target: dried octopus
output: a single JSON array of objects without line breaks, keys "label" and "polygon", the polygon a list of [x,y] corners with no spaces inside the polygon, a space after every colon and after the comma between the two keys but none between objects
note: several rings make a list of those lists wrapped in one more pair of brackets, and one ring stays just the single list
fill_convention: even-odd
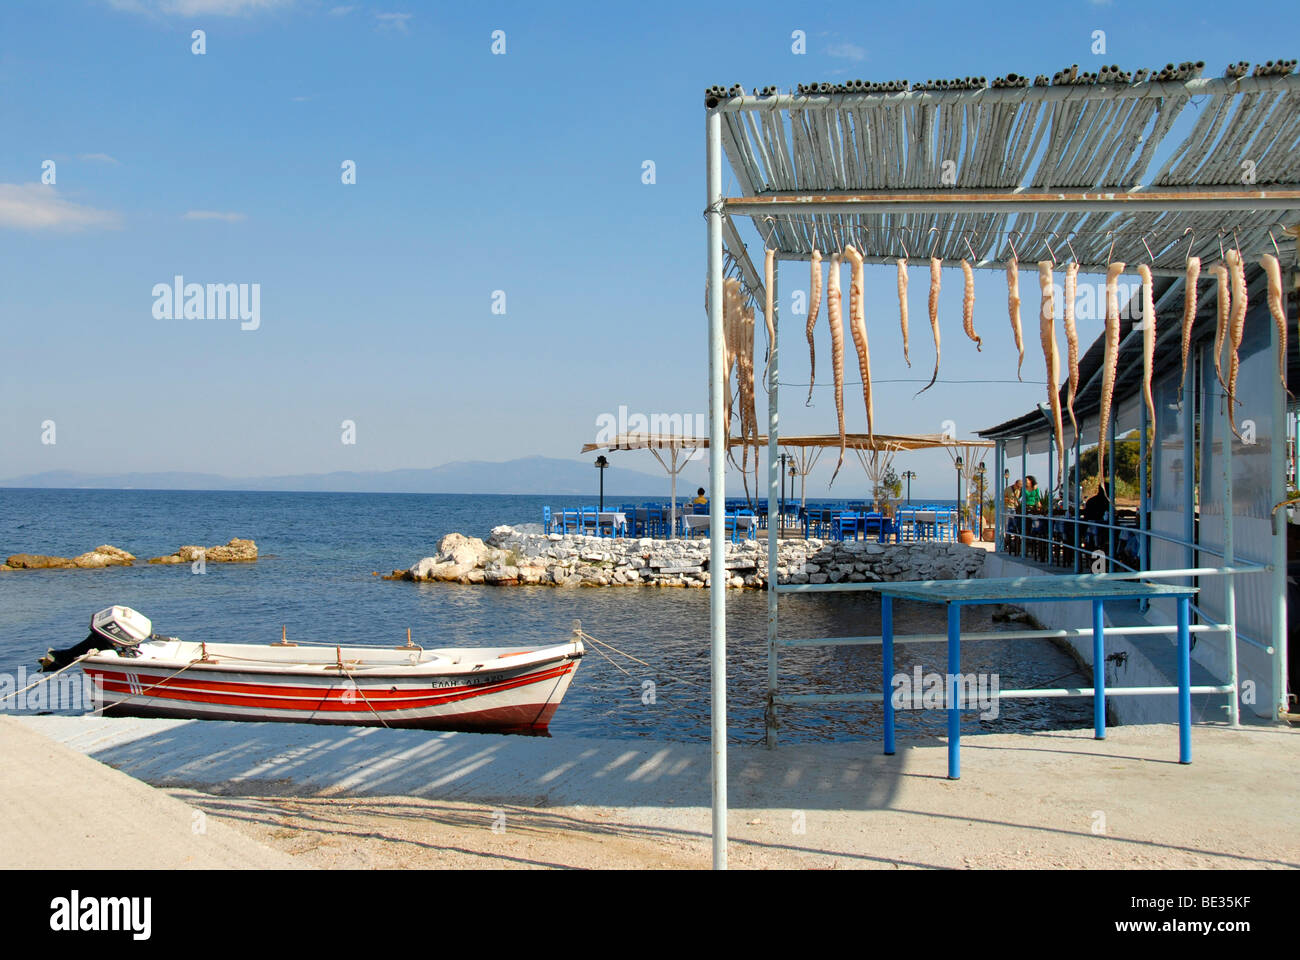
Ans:
[{"label": "dried octopus", "polygon": [[1056,444],[1058,478],[1064,478],[1064,453],[1062,413],[1059,392],[1059,357],[1053,321],[1054,311],[1053,265],[1051,261],[1039,261],[1038,266],[1042,298],[1040,306],[1040,335],[1047,371],[1047,387]]},{"label": "dried octopus", "polygon": [[1075,442],[1077,442],[1079,432],[1074,410],[1074,405],[1079,379],[1079,348],[1075,317],[1075,303],[1077,287],[1078,262],[1067,264],[1064,285],[1063,321],[1067,340],[1068,389],[1067,400],[1067,408],[1072,424]]},{"label": "dried octopus", "polygon": [[930,266],[929,316],[936,353],[935,366],[931,381],[915,395],[919,395],[930,388],[936,382],[939,369],[940,357],[940,333],[938,321],[938,305],[941,281],[940,276],[942,260],[931,256]]},{"label": "dried octopus", "polygon": [[815,380],[815,325],[819,313],[822,289],[821,256],[820,251],[814,248],[812,252],[811,263],[810,294],[807,320],[806,325],[806,337],[808,342],[810,357],[810,375],[809,392],[806,405],[811,405]]},{"label": "dried octopus", "polygon": [[833,483],[842,466],[846,449],[846,439],[843,394],[844,380],[844,355],[840,276],[840,256],[835,254],[831,256],[827,285],[827,310],[831,331],[833,372],[835,388],[835,399],[840,441],[839,457],[830,482]]},{"label": "dried octopus", "polygon": [[982,340],[976,333],[974,327],[974,317],[973,313],[975,300],[973,271],[970,264],[966,259],[961,259],[961,266],[964,276],[963,323],[964,331],[969,339],[975,343],[978,351],[982,351]]},{"label": "dried octopus", "polygon": [[905,361],[910,369],[909,348],[909,320],[907,295],[908,287],[907,264],[906,258],[899,258],[897,262],[897,288],[900,312],[900,320],[904,357]]},{"label": "dried octopus", "polygon": [[1024,350],[1021,319],[1021,299],[1019,295],[1018,278],[1019,270],[1017,257],[1013,256],[1007,263],[1006,271],[1008,284],[1008,303],[1010,320],[1019,357],[1017,372],[1018,379],[1022,380],[1021,373],[1024,357]]},{"label": "dried octopus", "polygon": [[1279,374],[1283,388],[1288,392],[1286,376],[1287,350],[1287,320],[1283,302],[1281,273],[1278,259],[1273,254],[1265,254],[1261,259],[1261,265],[1267,277],[1267,298],[1269,310],[1277,328],[1279,351]]},{"label": "dried octopus", "polygon": [[1182,370],[1180,386],[1185,386],[1192,334],[1197,312],[1197,288],[1201,267],[1200,257],[1188,257],[1186,267],[1184,293],[1184,307],[1181,331],[1181,350]]},{"label": "dried octopus", "polygon": [[1119,311],[1117,282],[1126,265],[1122,262],[1113,262],[1108,266],[1106,281],[1106,309],[1103,377],[1100,401],[1098,457],[1098,478],[1105,478],[1105,460],[1107,445],[1107,432],[1109,427],[1114,388],[1116,380],[1119,342]]},{"label": "dried octopus", "polygon": [[853,246],[849,245],[845,249],[844,253],[851,265],[850,306],[850,328],[857,353],[867,419],[868,436],[874,443],[873,410],[871,388],[870,359],[864,312],[864,273],[863,258]]},{"label": "dried octopus", "polygon": [[1153,369],[1157,319],[1154,306],[1152,274],[1148,264],[1140,264],[1137,268],[1141,281],[1143,350],[1143,370],[1142,391],[1148,412],[1150,425],[1155,423],[1155,407],[1152,392]]}]

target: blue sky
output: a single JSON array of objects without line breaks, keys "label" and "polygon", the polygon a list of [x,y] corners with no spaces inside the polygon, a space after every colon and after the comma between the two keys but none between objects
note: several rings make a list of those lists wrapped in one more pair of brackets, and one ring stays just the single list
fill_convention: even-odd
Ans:
[{"label": "blue sky", "polygon": [[[711,83],[792,86],[800,81],[1051,73],[1067,65],[1140,67],[1202,58],[1213,76],[1229,62],[1290,56],[1274,39],[1290,15],[1282,4],[1256,3],[1243,18],[1210,4],[1060,3],[1033,15],[945,2],[916,7],[870,3],[806,9],[758,1],[733,10],[699,5],[333,3],[304,0],[73,0],[0,6],[0,354],[0,478],[46,470],[186,470],[255,475],[432,466],[450,460],[577,455],[602,412],[707,412],[702,89]],[[1026,329],[1025,383],[940,384],[914,402],[915,384],[882,381],[928,375],[933,355],[924,321],[924,270],[912,274],[912,371],[902,364],[891,268],[867,269],[877,430],[934,433],[951,418],[962,436],[1024,411],[1044,396],[1036,333]],[[960,272],[945,272],[943,378],[1015,380],[1015,356],[999,277],[979,279],[976,324],[986,343],[982,354],[960,336]],[[260,283],[261,327],[242,331],[237,320],[155,319],[153,287],[179,274],[194,283]],[[785,431],[814,433],[836,429],[829,385],[807,409],[797,387],[785,391]],[[952,495],[946,455],[914,455],[917,495]],[[801,318],[783,334],[783,381],[808,382]],[[855,462],[833,492],[858,497],[866,487]],[[782,269],[783,301],[808,280],[806,266]],[[618,454],[639,471],[658,470],[647,454]],[[1095,29],[1107,30],[1107,55],[1089,53]],[[808,53],[791,53],[792,30],[807,31]],[[492,31],[505,30],[506,54],[492,55]],[[356,184],[341,184],[341,163],[356,162]],[[356,423],[356,444],[341,443],[343,420]],[[864,419],[849,387],[850,430]],[[206,53],[191,53],[194,29],[205,30]],[[654,160],[656,183],[642,184],[642,161]],[[57,443],[41,443],[45,420],[55,421]],[[40,184],[47,160],[55,161],[56,183]],[[505,291],[506,314],[491,312],[496,290]],[[1089,343],[1101,325],[1082,324],[1081,338]],[[820,343],[821,372],[829,370],[829,344]],[[822,494],[830,469],[809,481]]]}]

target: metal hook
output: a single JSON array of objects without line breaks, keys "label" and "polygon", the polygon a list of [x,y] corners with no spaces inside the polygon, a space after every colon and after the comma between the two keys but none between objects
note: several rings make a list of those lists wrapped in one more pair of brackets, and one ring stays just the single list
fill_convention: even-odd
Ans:
[{"label": "metal hook", "polygon": [[1270,239],[1275,247],[1275,251],[1279,260],[1281,259],[1280,248],[1279,248],[1271,227],[1268,232],[1269,232]]},{"label": "metal hook", "polygon": [[929,232],[936,235],[931,245],[929,256],[933,259],[935,250],[939,239],[939,228],[936,226],[931,227]]},{"label": "metal hook", "polygon": [[978,257],[974,253],[973,249],[971,246],[969,237],[973,235],[973,230],[970,234],[966,235],[963,239],[971,255],[971,261],[977,261]]},{"label": "metal hook", "polygon": [[1071,239],[1075,232],[1076,231],[1070,231],[1067,235],[1065,241],[1071,252],[1074,264],[1078,264],[1078,259],[1077,254],[1072,245],[1072,241]]},{"label": "metal hook", "polygon": [[1014,258],[1019,261],[1019,255],[1015,243],[1012,237],[1018,236],[1022,237],[1023,235],[1018,231],[1008,231],[1008,242],[1011,247]]},{"label": "metal hook", "polygon": [[910,254],[903,236],[908,232],[908,228],[899,227],[898,231],[900,235],[900,246],[902,247],[904,254],[904,259],[910,259]]},{"label": "metal hook", "polygon": [[1052,247],[1049,238],[1056,236],[1055,231],[1051,231],[1044,239],[1044,245],[1051,255],[1054,267],[1058,265],[1058,259],[1053,248]]},{"label": "metal hook", "polygon": [[768,249],[775,249],[772,242],[775,232],[775,227],[776,223],[774,217],[768,215],[764,217],[764,221],[771,224],[772,228],[765,240]]},{"label": "metal hook", "polygon": [[1110,247],[1108,251],[1107,266],[1109,268],[1112,262],[1113,256],[1113,250],[1115,242],[1114,231],[1112,230],[1107,231],[1107,236],[1110,237],[1111,241]]},{"label": "metal hook", "polygon": [[1195,240],[1195,233],[1192,227],[1188,227],[1184,231],[1183,237],[1190,233],[1192,234],[1185,259],[1185,267],[1190,261]]},{"label": "metal hook", "polygon": [[1223,231],[1219,229],[1217,236],[1220,255],[1220,260],[1223,261],[1226,259],[1223,247]]},{"label": "metal hook", "polygon": [[1148,254],[1148,264],[1154,264],[1154,257],[1146,240],[1146,234],[1143,234],[1140,238],[1140,240]]}]

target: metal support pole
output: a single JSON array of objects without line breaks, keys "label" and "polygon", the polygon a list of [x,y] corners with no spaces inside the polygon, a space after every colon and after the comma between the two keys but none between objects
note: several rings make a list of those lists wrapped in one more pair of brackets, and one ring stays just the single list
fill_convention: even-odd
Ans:
[{"label": "metal support pole", "polygon": [[1178,647],[1178,678],[1179,692],[1178,696],[1180,763],[1187,764],[1191,763],[1191,714],[1190,691],[1190,597],[1178,597],[1177,605]]},{"label": "metal support pole", "polygon": [[1115,570],[1115,529],[1118,524],[1117,497],[1116,481],[1117,475],[1115,457],[1116,451],[1117,411],[1112,413],[1110,420],[1107,440],[1108,450],[1108,495],[1109,509],[1108,550],[1106,571],[1111,572]]},{"label": "metal support pole", "polygon": [[778,594],[777,589],[780,525],[783,521],[780,504],[773,524],[772,505],[778,494],[778,486],[783,490],[783,466],[779,453],[778,381],[778,342],[779,338],[777,277],[779,270],[778,264],[773,275],[771,295],[773,306],[772,328],[774,332],[769,348],[768,401],[768,532],[767,593],[767,700],[765,713],[766,745],[769,749],[776,747],[778,720],[776,710],[776,698],[778,690]]},{"label": "metal support pole", "polygon": [[960,778],[960,712],[957,705],[957,678],[960,671],[960,620],[961,604],[949,602],[947,606],[947,638],[948,674],[946,683],[948,715],[948,778],[955,780]]},{"label": "metal support pole", "polygon": [[[1230,426],[1231,422],[1225,396],[1223,406],[1223,414],[1220,419],[1222,442],[1223,486],[1222,494],[1223,506],[1223,566],[1230,568],[1234,565],[1235,550],[1234,525],[1235,506],[1234,501],[1232,436]],[[1237,653],[1235,598],[1235,576],[1229,573],[1224,580],[1224,608],[1221,622],[1228,628],[1226,636],[1229,671],[1229,681],[1233,688],[1228,704],[1228,715],[1230,726],[1239,726],[1239,685]]]},{"label": "metal support pole", "polygon": [[1028,446],[1027,436],[1022,436],[1022,469],[1021,488],[1019,500],[1020,518],[1020,525],[1019,536],[1020,550],[1019,555],[1023,558],[1027,555],[1028,545],[1027,494],[1027,468]]},{"label": "metal support pole", "polygon": [[881,596],[882,649],[882,680],[884,719],[884,755],[891,755],[895,754],[895,710],[892,697],[893,689],[894,659],[894,641],[892,597],[888,595]]},{"label": "metal support pole", "polygon": [[1005,441],[997,440],[995,448],[995,538],[994,551],[999,552],[1004,541],[1004,511],[1005,483],[1003,475],[1004,463]]},{"label": "metal support pole", "polygon": [[1076,429],[1074,441],[1074,573],[1080,573],[1081,564],[1082,530],[1081,525],[1082,505],[1081,446],[1079,433]]},{"label": "metal support pole", "polygon": [[1184,540],[1187,545],[1186,567],[1191,568],[1196,566],[1196,553],[1192,544],[1196,534],[1195,522],[1196,496],[1195,440],[1197,418],[1196,403],[1198,391],[1193,388],[1192,380],[1190,376],[1184,388],[1182,405],[1184,434],[1183,443],[1184,475]]},{"label": "metal support pole", "polygon": [[710,442],[710,606],[712,784],[712,849],[714,870],[727,867],[727,751],[726,684],[725,458],[727,440],[724,423],[724,344],[722,314],[723,265],[722,246],[722,173],[721,116],[710,110],[706,119],[708,259]]},{"label": "metal support pole", "polygon": [[1094,738],[1100,740],[1105,739],[1106,733],[1105,703],[1104,610],[1104,602],[1097,598],[1092,605],[1093,626],[1092,630],[1093,652],[1094,723]]},{"label": "metal support pole", "polygon": [[1050,565],[1052,561],[1053,527],[1053,505],[1052,500],[1055,487],[1053,468],[1055,457],[1054,436],[1049,435],[1048,440],[1047,463],[1046,510],[1046,535],[1047,541],[1044,546],[1046,561]]},{"label": "metal support pole", "polygon": [[[1272,541],[1272,605],[1273,684],[1274,706],[1270,719],[1279,720],[1289,712],[1288,685],[1288,608],[1287,604],[1288,530],[1285,509],[1275,511]],[[1275,504],[1286,498],[1286,398],[1278,376],[1272,376],[1271,457],[1271,500]],[[1276,325],[1270,325],[1271,356],[1276,356],[1279,346]],[[1300,248],[1300,236],[1296,245]]]},{"label": "metal support pole", "polygon": [[1140,407],[1139,470],[1139,528],[1140,532],[1139,543],[1139,570],[1148,570],[1149,557],[1148,552],[1147,522],[1148,504],[1147,496],[1148,470],[1147,464],[1149,416],[1146,404],[1142,403]]}]

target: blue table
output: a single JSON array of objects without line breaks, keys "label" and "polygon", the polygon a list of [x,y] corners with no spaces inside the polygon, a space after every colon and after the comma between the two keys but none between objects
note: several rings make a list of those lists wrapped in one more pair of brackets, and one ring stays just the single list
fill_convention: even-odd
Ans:
[{"label": "blue table", "polygon": [[960,670],[960,613],[963,606],[1001,603],[1022,604],[1033,602],[1092,601],[1093,620],[1093,662],[1094,738],[1105,739],[1104,604],[1107,600],[1147,600],[1155,598],[1174,598],[1177,605],[1177,641],[1179,725],[1179,763],[1191,763],[1190,646],[1190,600],[1198,591],[1193,587],[1105,579],[1090,575],[1048,575],[1040,576],[941,581],[908,581],[874,584],[869,589],[881,595],[885,733],[884,754],[895,754],[895,710],[892,698],[894,662],[893,598],[901,598],[947,604],[947,641],[948,669],[945,687],[945,701],[948,713],[948,778],[960,778],[960,707],[956,705],[956,678]]}]

